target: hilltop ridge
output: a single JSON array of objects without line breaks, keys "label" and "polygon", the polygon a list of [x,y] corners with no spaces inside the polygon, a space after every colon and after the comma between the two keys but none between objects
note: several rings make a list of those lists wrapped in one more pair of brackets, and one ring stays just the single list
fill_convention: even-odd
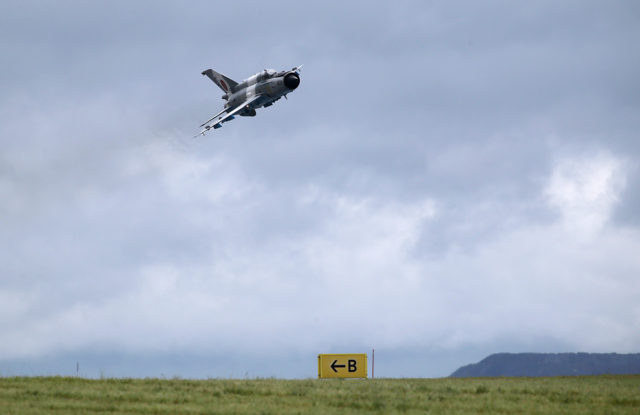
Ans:
[{"label": "hilltop ridge", "polygon": [[477,363],[462,366],[451,374],[450,377],[505,377],[527,376],[531,377],[552,376],[568,376],[614,374],[640,374],[640,353],[632,354],[602,353],[497,353],[489,356]]}]

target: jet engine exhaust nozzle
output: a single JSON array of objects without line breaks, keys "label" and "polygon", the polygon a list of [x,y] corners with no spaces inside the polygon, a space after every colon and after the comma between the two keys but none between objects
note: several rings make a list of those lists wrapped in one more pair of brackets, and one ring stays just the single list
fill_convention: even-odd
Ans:
[{"label": "jet engine exhaust nozzle", "polygon": [[284,85],[288,88],[292,90],[296,89],[299,85],[300,84],[300,80],[299,76],[295,73],[288,73],[284,78]]}]

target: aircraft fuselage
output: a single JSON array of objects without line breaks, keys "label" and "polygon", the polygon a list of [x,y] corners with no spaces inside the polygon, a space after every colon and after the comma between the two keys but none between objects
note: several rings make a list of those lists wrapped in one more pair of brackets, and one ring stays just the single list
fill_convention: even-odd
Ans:
[{"label": "aircraft fuselage", "polygon": [[[261,96],[261,99],[252,105],[253,109],[262,107],[269,106],[283,96],[291,92],[297,88],[300,82],[299,75],[294,71],[282,72],[276,73],[273,71],[265,70],[248,78],[237,85],[232,93],[228,97],[225,107],[235,107],[256,96]],[[255,115],[255,111],[248,114],[241,113],[240,115]]]}]

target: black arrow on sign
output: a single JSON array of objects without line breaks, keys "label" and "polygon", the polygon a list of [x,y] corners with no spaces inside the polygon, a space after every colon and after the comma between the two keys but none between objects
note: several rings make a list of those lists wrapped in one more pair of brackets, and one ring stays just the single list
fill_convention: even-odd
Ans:
[{"label": "black arrow on sign", "polygon": [[330,366],[332,370],[336,373],[337,373],[336,367],[337,368],[344,368],[347,366],[345,365],[337,365],[337,360],[333,360],[335,361]]}]

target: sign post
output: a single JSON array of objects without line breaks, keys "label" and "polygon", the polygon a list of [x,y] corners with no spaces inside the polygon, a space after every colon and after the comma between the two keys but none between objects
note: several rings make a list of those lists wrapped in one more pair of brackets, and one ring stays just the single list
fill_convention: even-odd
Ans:
[{"label": "sign post", "polygon": [[366,354],[318,354],[318,378],[367,378],[367,368],[368,366]]}]

